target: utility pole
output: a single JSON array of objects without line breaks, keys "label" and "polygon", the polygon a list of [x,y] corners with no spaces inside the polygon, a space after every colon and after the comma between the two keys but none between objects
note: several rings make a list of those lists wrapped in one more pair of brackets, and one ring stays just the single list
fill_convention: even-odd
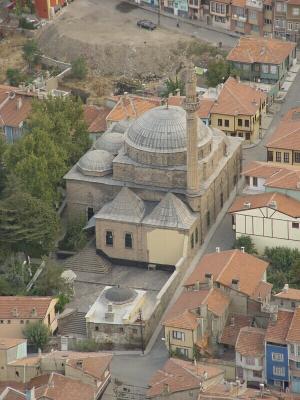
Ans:
[{"label": "utility pole", "polygon": [[144,356],[144,342],[143,331],[143,327],[142,312],[140,308],[139,310],[139,317],[140,325],[141,341],[141,347],[142,353]]}]

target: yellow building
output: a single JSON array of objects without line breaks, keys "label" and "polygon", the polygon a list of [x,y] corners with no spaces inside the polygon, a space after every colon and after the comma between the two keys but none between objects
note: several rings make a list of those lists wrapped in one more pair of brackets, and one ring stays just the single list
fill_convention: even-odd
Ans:
[{"label": "yellow building", "polygon": [[58,300],[51,297],[11,296],[0,296],[0,337],[15,338],[23,338],[23,330],[26,325],[31,322],[41,321],[47,326],[52,334],[57,328],[57,321],[55,311],[55,306]]},{"label": "yellow building", "polygon": [[267,161],[279,164],[300,166],[300,108],[295,108],[288,111],[283,117],[274,133],[271,137],[266,146],[267,148]]},{"label": "yellow building", "polygon": [[217,100],[211,110],[211,126],[220,129],[229,136],[237,137],[241,137],[248,143],[256,143],[260,137],[261,131],[261,123],[266,111],[266,104],[267,97],[265,93],[250,86],[246,85],[231,77],[229,77],[222,88]]},{"label": "yellow building", "polygon": [[236,234],[236,239],[245,234],[251,237],[259,253],[263,254],[266,247],[274,247],[279,246],[288,247],[292,249],[299,248],[300,240],[300,202],[288,196],[278,193],[269,192],[255,195],[242,196],[236,199],[229,211],[233,217],[233,228]]}]

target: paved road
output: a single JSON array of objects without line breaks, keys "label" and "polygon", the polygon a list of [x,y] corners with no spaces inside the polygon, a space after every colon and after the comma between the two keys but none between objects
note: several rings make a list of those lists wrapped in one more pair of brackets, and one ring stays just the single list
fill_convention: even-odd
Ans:
[{"label": "paved road", "polygon": [[[160,14],[160,25],[161,27],[173,30],[177,32],[181,32],[185,34],[193,36],[200,39],[217,45],[221,41],[225,47],[234,47],[238,39],[237,37],[233,37],[228,33],[219,32],[208,29],[202,26],[194,26],[187,22],[180,21],[180,28],[176,28],[177,20],[171,16],[167,16]],[[137,20],[140,19],[149,19],[158,24],[158,13],[155,11],[151,11],[141,8],[137,8],[130,11],[130,16],[134,16]]]}]

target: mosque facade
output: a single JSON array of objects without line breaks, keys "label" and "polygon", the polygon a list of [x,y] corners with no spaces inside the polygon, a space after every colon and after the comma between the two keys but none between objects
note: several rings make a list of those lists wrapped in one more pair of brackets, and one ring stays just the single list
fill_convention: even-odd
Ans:
[{"label": "mosque facade", "polygon": [[98,139],[94,145],[65,176],[66,184],[68,214],[73,215],[85,215],[89,224],[95,226],[97,251],[106,255],[111,259],[139,263],[161,265],[175,265],[181,257],[191,255],[201,246],[209,229],[217,217],[238,182],[241,165],[241,139],[232,137],[226,137],[222,131],[207,126],[197,117],[198,101],[194,68],[189,67],[187,71],[186,96],[183,108],[165,105],[151,109],[133,121],[124,121],[113,125]]}]

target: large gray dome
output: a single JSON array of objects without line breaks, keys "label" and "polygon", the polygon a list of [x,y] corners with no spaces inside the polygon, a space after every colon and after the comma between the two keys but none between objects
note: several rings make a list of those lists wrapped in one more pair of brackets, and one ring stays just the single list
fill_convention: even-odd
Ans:
[{"label": "large gray dome", "polygon": [[181,107],[169,106],[160,106],[152,109],[146,112],[132,123],[125,134],[126,138],[125,141],[130,146],[145,151],[165,153],[179,152],[186,150],[186,113]]},{"label": "large gray dome", "polygon": [[89,175],[102,175],[111,171],[112,167],[113,155],[108,152],[104,150],[93,150],[89,151],[81,157],[77,164],[78,169],[84,174]]},{"label": "large gray dome", "polygon": [[134,290],[129,288],[116,286],[118,287],[112,287],[106,290],[105,293],[105,297],[109,302],[117,304],[121,304],[133,301],[137,295],[137,292]]}]

